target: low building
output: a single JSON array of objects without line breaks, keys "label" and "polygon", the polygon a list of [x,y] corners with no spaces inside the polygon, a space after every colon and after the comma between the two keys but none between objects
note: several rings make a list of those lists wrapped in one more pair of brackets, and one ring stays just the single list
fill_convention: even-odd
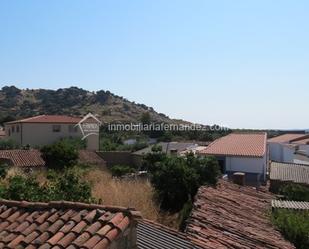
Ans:
[{"label": "low building", "polygon": [[[28,118],[5,123],[5,127],[6,137],[15,141],[18,145],[23,146],[31,145],[31,147],[42,146],[53,143],[57,141],[62,138],[82,138],[82,132],[77,124],[83,119],[76,117],[56,115],[41,115],[37,116]],[[99,150],[99,136],[95,135],[91,135],[86,138],[87,145],[87,149],[92,150]]]},{"label": "low building", "polygon": [[295,159],[295,154],[300,148],[299,144],[296,142],[309,138],[309,134],[284,134],[279,136],[268,139],[269,153],[269,159],[272,161],[288,163],[293,163]]},{"label": "low building", "polygon": [[4,132],[3,128],[0,128],[0,140],[3,139],[5,139],[6,135],[5,130]]},{"label": "low building", "polygon": [[201,155],[213,155],[218,159],[219,163],[222,173],[227,174],[231,177],[234,173],[239,172],[245,173],[246,183],[254,183],[262,181],[266,181],[267,165],[268,160],[267,155],[267,137],[266,133],[233,133],[216,140],[212,143],[205,149],[200,152]]},{"label": "low building", "polygon": [[188,235],[189,240],[196,243],[203,248],[212,249],[224,248],[243,249],[251,249],[249,248],[262,249],[268,248],[277,249],[290,249],[295,248],[290,242],[286,241],[280,233],[273,226],[269,217],[269,213],[273,196],[264,187],[259,190],[246,186],[241,186],[221,180],[216,188],[203,186],[199,189],[195,199],[192,212],[187,222],[187,226],[185,231]]},{"label": "low building", "polygon": [[298,211],[309,210],[309,202],[299,201],[295,201],[277,200],[272,200],[272,208],[273,210],[280,209],[296,210]]},{"label": "low building", "polygon": [[294,164],[290,163],[285,163],[271,162],[270,169],[270,190],[273,192],[277,193],[280,187],[288,183],[293,183],[302,185],[307,186],[309,186],[309,166],[307,165]]},{"label": "low building", "polygon": [[82,248],[105,249],[132,249],[137,248],[136,237],[136,232],[137,220],[141,218],[140,213],[131,209],[73,202],[59,201],[55,201],[47,203],[36,202],[16,201],[0,200],[0,216],[1,220],[0,229],[1,233],[0,240],[0,248],[66,248],[71,249]]}]

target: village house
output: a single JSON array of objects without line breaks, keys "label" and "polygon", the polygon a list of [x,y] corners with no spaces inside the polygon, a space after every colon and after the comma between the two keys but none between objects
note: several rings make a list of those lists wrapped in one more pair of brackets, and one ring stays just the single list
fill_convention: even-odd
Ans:
[{"label": "village house", "polygon": [[[83,135],[81,130],[78,125],[78,124],[82,119],[78,117],[65,116],[61,115],[42,115],[5,123],[5,128],[6,138],[11,139],[21,146],[25,146],[30,145],[31,147],[42,146],[54,143],[60,139],[65,138],[79,138],[81,139]],[[91,135],[86,138],[86,144],[88,150],[99,150],[99,135]],[[89,120],[89,122],[93,122],[93,120]]]},{"label": "village house", "polygon": [[268,139],[269,153],[270,160],[273,161],[287,163],[294,163],[296,158],[295,154],[303,152],[306,156],[309,156],[309,135],[307,134],[286,134]]},{"label": "village house", "polygon": [[218,160],[221,170],[223,174],[228,174],[229,177],[232,177],[234,173],[244,173],[246,182],[256,184],[254,183],[264,182],[266,181],[267,167],[268,162],[267,151],[267,137],[266,133],[233,133],[216,140],[212,143],[206,148],[199,153],[205,156],[210,155],[215,156]]}]

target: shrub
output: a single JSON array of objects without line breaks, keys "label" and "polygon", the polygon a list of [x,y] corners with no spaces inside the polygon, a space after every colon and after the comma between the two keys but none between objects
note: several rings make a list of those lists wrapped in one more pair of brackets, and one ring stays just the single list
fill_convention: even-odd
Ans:
[{"label": "shrub", "polygon": [[284,185],[279,188],[279,194],[284,195],[286,199],[290,200],[299,201],[309,201],[309,188],[298,184],[289,183],[289,184]]},{"label": "shrub", "polygon": [[8,169],[8,165],[5,163],[0,163],[0,178],[4,179],[6,177]]},{"label": "shrub", "polygon": [[309,248],[309,211],[304,212],[285,210],[277,210],[273,212],[272,217],[273,222],[285,237],[287,239],[293,243],[298,249],[305,249]]},{"label": "shrub", "polygon": [[62,169],[65,167],[71,167],[77,163],[78,157],[78,151],[75,145],[70,143],[69,142],[65,140],[61,140],[61,141],[54,143],[55,144],[45,146],[41,149],[42,155],[46,163],[47,167],[51,168],[52,169]]},{"label": "shrub", "polygon": [[91,186],[86,182],[81,180],[80,176],[75,171],[71,170],[66,170],[63,175],[55,171],[50,171],[48,175],[48,180],[44,185],[40,185],[38,181],[33,177],[19,175],[9,178],[6,186],[2,185],[0,188],[0,194],[1,198],[16,200],[39,201],[63,200],[70,201],[74,201],[89,202],[94,201],[91,195]]},{"label": "shrub", "polygon": [[135,169],[131,168],[130,166],[124,165],[116,165],[112,167],[111,166],[111,170],[112,176],[119,177],[120,177],[126,174],[133,173],[135,172]]},{"label": "shrub", "polygon": [[4,140],[0,140],[0,150],[5,150],[18,149],[19,147],[13,140],[9,139],[2,139]]},{"label": "shrub", "polygon": [[194,169],[187,167],[185,160],[182,158],[170,157],[163,161],[159,163],[158,168],[152,175],[151,181],[161,202],[161,208],[172,211],[179,211],[187,201],[193,198],[197,191],[198,187],[198,177]]}]

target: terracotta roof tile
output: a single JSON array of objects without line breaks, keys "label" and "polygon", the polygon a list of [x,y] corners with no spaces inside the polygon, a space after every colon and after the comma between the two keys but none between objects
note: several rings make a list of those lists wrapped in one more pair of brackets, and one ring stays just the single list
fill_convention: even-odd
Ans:
[{"label": "terracotta roof tile", "polygon": [[233,133],[226,136],[220,138],[216,140],[212,143],[205,149],[199,152],[202,154],[213,155],[226,156],[224,155],[233,156],[256,157],[263,157],[266,152],[266,143],[267,137],[266,133]]},{"label": "terracotta roof tile", "polygon": [[41,156],[41,154],[39,150],[0,150],[0,160],[2,159],[8,160],[12,166],[21,167],[41,167],[45,166],[45,162]]},{"label": "terracotta roof tile", "polygon": [[79,153],[79,162],[82,163],[94,165],[104,166],[106,165],[106,161],[101,157],[94,151],[86,150],[80,150]]},{"label": "terracotta roof tile", "polygon": [[216,188],[203,186],[199,190],[195,200],[193,209],[189,219],[188,219],[186,231],[191,241],[197,243],[202,247],[212,249],[223,248],[246,249],[254,248],[259,249],[265,248],[280,249],[288,249],[295,248],[291,243],[287,242],[279,232],[273,227],[267,214],[271,207],[271,200],[274,196],[262,187],[258,192],[255,188],[236,185],[229,182],[221,181]]},{"label": "terracotta roof tile", "polygon": [[283,143],[289,143],[293,140],[302,139],[304,137],[308,136],[308,133],[307,135],[305,134],[284,134],[279,136],[278,136],[268,139],[268,142]]},{"label": "terracotta roof tile", "polygon": [[45,249],[50,248],[57,249],[72,248],[70,249],[83,248],[106,248],[129,227],[130,224],[135,224],[135,219],[141,217],[139,213],[134,212],[130,209],[105,206],[101,205],[69,202],[63,202],[37,203],[0,200],[0,248],[40,248]]},{"label": "terracotta roof tile", "polygon": [[8,122],[6,124],[25,123],[67,123],[76,124],[82,120],[82,119],[78,117],[74,117],[62,115],[38,115],[40,116],[36,116],[19,120]]}]

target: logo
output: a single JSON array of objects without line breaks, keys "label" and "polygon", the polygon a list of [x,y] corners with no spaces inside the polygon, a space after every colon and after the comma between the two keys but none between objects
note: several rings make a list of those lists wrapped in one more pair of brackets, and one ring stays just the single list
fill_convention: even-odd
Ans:
[{"label": "logo", "polygon": [[93,115],[94,114],[88,113],[79,123],[75,125],[75,127],[79,127],[81,131],[83,136],[82,139],[83,140],[89,136],[92,135],[99,135],[100,125],[101,127],[102,122]]}]

